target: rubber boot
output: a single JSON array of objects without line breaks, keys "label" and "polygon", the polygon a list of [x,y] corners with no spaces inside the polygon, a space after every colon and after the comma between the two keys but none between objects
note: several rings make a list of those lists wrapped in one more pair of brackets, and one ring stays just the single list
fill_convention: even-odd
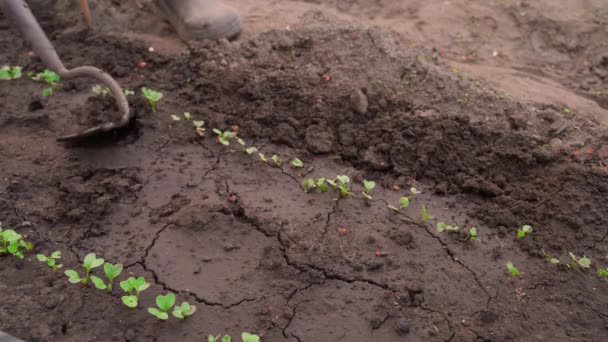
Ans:
[{"label": "rubber boot", "polygon": [[241,19],[237,12],[232,8],[226,5],[220,0],[154,0],[166,18],[175,28],[180,37],[184,40],[198,40],[209,39],[214,40],[222,38],[232,39],[237,37],[241,31]]}]

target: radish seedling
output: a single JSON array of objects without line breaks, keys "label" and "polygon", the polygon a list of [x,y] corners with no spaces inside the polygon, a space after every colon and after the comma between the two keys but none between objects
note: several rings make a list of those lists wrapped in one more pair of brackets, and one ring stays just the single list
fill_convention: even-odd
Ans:
[{"label": "radish seedling", "polygon": [[33,80],[38,81],[43,81],[50,86],[43,89],[42,94],[45,98],[53,95],[54,89],[58,87],[61,77],[56,73],[50,70],[46,69],[43,72],[39,73],[32,77]]},{"label": "radish seedling", "polygon": [[336,189],[339,189],[341,197],[345,197],[352,194],[351,193],[349,188],[349,184],[350,180],[348,176],[344,175],[337,175],[333,180],[327,179],[326,182]]},{"label": "radish seedling", "polygon": [[260,341],[260,337],[257,335],[252,334],[245,332],[242,333],[242,338],[243,342],[258,342]]},{"label": "radish seedling", "polygon": [[246,154],[251,155],[257,152],[259,150],[255,147],[250,147],[245,149],[245,153],[248,153]]},{"label": "radish seedling", "polygon": [[372,198],[370,194],[371,191],[375,188],[376,184],[374,181],[370,181],[364,180],[363,182],[365,190],[365,191],[362,192],[363,195],[366,200],[372,200]]},{"label": "radish seedling", "polygon": [[263,153],[258,153],[258,155],[261,161],[265,163],[267,162],[267,159]]},{"label": "radish seedling", "polygon": [[315,181],[311,178],[309,178],[302,181],[301,186],[304,191],[308,193],[309,192],[314,188],[316,187]]},{"label": "radish seedling", "polygon": [[179,319],[184,319],[189,316],[193,315],[196,310],[196,306],[188,304],[187,302],[183,302],[180,306],[175,306],[173,313],[172,311],[173,316]]},{"label": "radish seedling", "polygon": [[598,269],[597,274],[599,277],[603,279],[608,281],[608,270],[606,269]]},{"label": "radish seedling", "polygon": [[91,253],[86,255],[83,261],[82,265],[85,270],[85,275],[81,278],[77,272],[73,270],[65,270],[65,275],[69,277],[69,282],[73,284],[82,283],[85,287],[89,280],[90,271],[94,268],[101,266],[105,261],[101,258],[96,258],[96,253]]},{"label": "radish seedling", "polygon": [[572,261],[567,265],[571,268],[578,268],[579,266],[585,268],[589,268],[591,263],[591,260],[585,256],[579,258],[574,254],[571,252],[569,252],[569,256],[571,257]]},{"label": "radish seedling", "polygon": [[94,94],[103,96],[104,97],[109,95],[110,94],[110,90],[106,87],[98,84],[96,85],[94,85],[91,89]]},{"label": "radish seedling", "polygon": [[272,156],[271,159],[275,165],[275,166],[280,168],[282,163],[282,162],[279,156],[275,154],[275,155]]},{"label": "radish seedling", "polygon": [[59,251],[53,251],[50,256],[46,256],[42,254],[35,255],[40,262],[46,262],[48,266],[52,268],[53,271],[57,271],[58,269],[62,268],[63,264],[58,264],[56,260],[61,259],[61,252]]},{"label": "radish seedling", "polygon": [[133,308],[137,307],[138,303],[138,297],[141,291],[143,291],[149,287],[151,283],[147,283],[144,278],[140,276],[137,278],[131,277],[124,281],[120,282],[120,287],[129,294],[122,297],[122,302],[128,307]]},{"label": "radish seedling", "polygon": [[325,178],[321,177],[322,178],[317,178],[315,182],[315,185],[318,193],[323,193],[327,191],[328,190],[328,186]]},{"label": "radish seedling", "polygon": [[525,237],[531,233],[532,231],[532,227],[528,225],[525,225],[523,226],[517,230],[517,238],[520,239]]},{"label": "radish seedling", "polygon": [[455,232],[459,230],[459,227],[456,225],[448,225],[443,222],[438,222],[436,225],[437,231],[440,233],[445,232],[443,231]]},{"label": "radish seedling", "polygon": [[[208,342],[231,342],[231,337],[228,335],[226,335],[222,337],[219,335],[215,337],[210,335],[208,338]],[[221,341],[220,339],[221,338]]]},{"label": "radish seedling", "polygon": [[201,120],[194,120],[192,121],[195,127],[195,132],[196,130],[197,135],[201,136],[201,137],[205,135],[205,133],[206,129],[204,127],[205,121]]},{"label": "radish seedling", "polygon": [[221,130],[217,129],[213,129],[213,131],[217,136],[216,138],[217,142],[221,144],[226,146],[230,145],[230,144],[229,140],[237,136],[234,132],[228,131],[222,132]]},{"label": "radish seedling", "polygon": [[546,261],[552,264],[559,264],[560,262],[560,260],[556,258],[553,257],[543,249],[541,249],[541,251]]},{"label": "radish seedling", "polygon": [[514,267],[513,263],[509,261],[509,262],[506,263],[506,265],[511,276],[515,276],[513,277],[519,276],[521,275],[521,271],[520,273],[517,268]]},{"label": "radish seedling", "polygon": [[477,239],[477,232],[476,228],[472,227],[469,231],[469,240],[472,241],[476,241]]},{"label": "radish seedling", "polygon": [[113,282],[121,273],[123,269],[123,264],[112,264],[106,262],[104,265],[104,272],[108,280],[107,284],[100,278],[93,275],[91,276],[91,280],[95,285],[99,289],[104,290],[104,289],[111,293],[112,289]]},{"label": "radish seedling", "polygon": [[304,167],[304,163],[299,159],[298,158],[294,158],[291,163],[292,166],[296,168],[300,168]]},{"label": "radish seedling", "polygon": [[124,92],[125,96],[134,96],[135,94],[136,93],[132,90],[125,89]]},{"label": "radish seedling", "polygon": [[434,217],[431,217],[428,213],[427,209],[425,205],[422,205],[422,217],[421,221],[424,222],[429,219],[434,219]]},{"label": "radish seedling", "polygon": [[141,91],[143,95],[148,101],[153,112],[156,112],[157,108],[157,103],[163,98],[163,94],[146,87],[141,87]]},{"label": "radish seedling", "polygon": [[11,229],[3,230],[0,223],[0,254],[10,254],[20,259],[24,259],[23,251],[20,249],[23,248],[27,251],[31,251],[33,244],[29,243],[22,239],[23,236]]},{"label": "radish seedling", "polygon": [[180,121],[181,119],[180,117],[174,114],[171,115],[172,120],[176,121]]},{"label": "radish seedling", "polygon": [[187,112],[184,112],[183,115],[186,120],[191,120],[192,118],[192,117],[191,113]]},{"label": "radish seedling", "polygon": [[388,205],[388,208],[394,211],[400,211],[401,209],[409,207],[410,203],[410,199],[411,198],[402,196],[399,200],[400,204],[399,208],[392,205]]},{"label": "radish seedling", "polygon": [[175,300],[175,296],[173,293],[169,293],[165,296],[159,295],[156,298],[156,303],[159,308],[148,308],[148,312],[156,317],[161,320],[167,320],[169,316],[168,315],[169,310],[174,306]]},{"label": "radish seedling", "polygon": [[18,79],[22,77],[22,67],[18,66],[12,66],[14,67],[7,66],[3,66],[0,70],[0,80],[13,80]]}]

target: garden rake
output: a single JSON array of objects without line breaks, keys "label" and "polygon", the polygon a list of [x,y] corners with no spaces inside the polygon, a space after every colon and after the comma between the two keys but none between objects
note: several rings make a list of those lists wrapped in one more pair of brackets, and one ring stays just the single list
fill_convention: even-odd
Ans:
[{"label": "garden rake", "polygon": [[[0,7],[10,20],[12,20],[23,36],[25,40],[29,42],[34,52],[48,68],[55,72],[64,79],[71,79],[81,77],[88,77],[96,79],[108,88],[113,96],[122,115],[118,121],[105,123],[78,133],[62,136],[57,139],[59,141],[73,141],[97,135],[124,127],[128,125],[131,119],[131,115],[126,97],[123,91],[116,81],[108,74],[97,68],[89,66],[76,67],[72,69],[66,69],[55,50],[52,44],[24,0],[0,0]],[[86,0],[81,0],[82,13],[88,25],[91,23],[90,11]]]}]

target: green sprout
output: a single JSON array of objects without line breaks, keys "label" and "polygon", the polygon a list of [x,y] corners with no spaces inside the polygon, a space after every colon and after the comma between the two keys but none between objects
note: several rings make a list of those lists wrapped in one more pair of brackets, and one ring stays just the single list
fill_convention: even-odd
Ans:
[{"label": "green sprout", "polygon": [[113,264],[106,262],[104,265],[104,272],[108,280],[107,284],[100,278],[93,275],[91,276],[91,280],[95,285],[98,289],[105,290],[111,293],[112,289],[113,282],[121,273],[123,269],[123,264]]},{"label": "green sprout", "polygon": [[474,227],[473,227],[469,229],[469,240],[472,241],[476,241],[477,239],[477,229]]},{"label": "green sprout", "polygon": [[258,150],[256,147],[250,147],[243,150],[249,155],[251,155],[259,151]]},{"label": "green sprout", "polygon": [[257,335],[252,334],[245,332],[242,333],[242,338],[243,342],[258,342],[260,341],[260,337]]},{"label": "green sprout", "polygon": [[[446,223],[442,222],[438,222],[436,225],[437,230],[440,234],[441,233],[445,231],[452,232],[457,232],[459,229],[460,228],[456,225],[447,225]],[[475,229],[475,234],[477,233]]]},{"label": "green sprout", "polygon": [[148,101],[153,112],[156,112],[157,108],[157,103],[163,98],[163,94],[154,90],[153,90],[149,88],[143,87],[142,86],[141,91],[143,95]]},{"label": "green sprout", "polygon": [[136,93],[132,90],[125,89],[124,92],[125,96],[134,96],[135,94]]},{"label": "green sprout", "polygon": [[308,193],[309,192],[314,188],[316,188],[316,184],[314,180],[311,178],[309,178],[302,181],[301,186],[304,191]]},{"label": "green sprout", "polygon": [[61,259],[61,252],[59,251],[53,251],[50,256],[46,256],[43,254],[38,254],[36,255],[37,259],[41,262],[46,262],[49,267],[51,267],[53,271],[57,271],[57,270],[62,268],[63,264],[58,264],[56,260]]},{"label": "green sprout", "polygon": [[192,121],[194,125],[197,129],[200,129],[204,127],[205,121],[201,120],[194,120]]},{"label": "green sprout", "polygon": [[217,136],[216,138],[217,142],[221,144],[226,146],[230,145],[230,144],[229,140],[236,137],[235,133],[230,131],[226,131],[224,132],[218,129],[213,129],[213,131]]},{"label": "green sprout", "polygon": [[292,166],[296,168],[300,168],[304,167],[304,163],[299,159],[298,158],[294,158],[291,163]]},{"label": "green sprout", "polygon": [[172,120],[176,121],[180,121],[181,119],[178,115],[172,114],[171,116]]},{"label": "green sprout", "polygon": [[156,317],[161,320],[167,320],[169,316],[168,315],[169,310],[174,306],[175,300],[175,296],[173,293],[169,293],[165,296],[159,295],[156,298],[156,303],[158,307],[157,309],[152,307],[148,308],[148,312]]},{"label": "green sprout", "polygon": [[275,154],[275,155],[272,156],[271,159],[275,165],[276,166],[280,168],[281,166],[282,161],[281,160],[279,156]]},{"label": "green sprout", "polygon": [[559,264],[560,262],[560,260],[551,256],[550,254],[543,249],[541,249],[541,251],[546,261],[552,264]]},{"label": "green sprout", "polygon": [[237,138],[236,136],[238,144],[245,148],[246,146],[246,142],[242,139],[237,136]]},{"label": "green sprout", "polygon": [[10,254],[20,259],[25,258],[21,247],[27,251],[31,251],[33,247],[32,243],[29,243],[22,239],[24,236],[11,229],[3,230],[0,223],[0,254],[7,255],[5,254]]},{"label": "green sprout", "polygon": [[338,175],[332,180],[328,179],[324,180],[329,184],[335,189],[339,189],[340,191],[340,196],[345,197],[352,194],[351,193],[349,188],[349,184],[350,180],[348,176],[344,175]]},{"label": "green sprout", "polygon": [[33,80],[38,81],[43,81],[50,86],[43,89],[42,94],[45,97],[49,97],[53,95],[54,89],[58,87],[60,82],[61,78],[58,74],[46,68],[43,72],[39,73],[32,77]]},{"label": "green sprout", "polygon": [[65,270],[65,275],[69,277],[69,282],[73,284],[80,283],[85,286],[86,286],[89,280],[90,271],[94,268],[101,266],[105,261],[101,258],[96,258],[96,253],[91,253],[86,255],[83,261],[83,266],[85,270],[85,275],[81,278],[77,272],[73,270]]},{"label": "green sprout", "polygon": [[388,208],[392,210],[397,212],[404,208],[405,208],[409,207],[410,203],[410,198],[408,197],[403,196],[399,198],[400,206],[398,207],[396,207],[392,205],[388,205]]},{"label": "green sprout", "polygon": [[598,269],[597,273],[598,277],[599,277],[607,281],[608,281],[608,270],[606,269]]},{"label": "green sprout", "polygon": [[328,190],[328,186],[325,178],[321,177],[316,179],[315,184],[316,188],[318,193],[323,193],[327,191]]},{"label": "green sprout", "polygon": [[362,192],[363,195],[366,200],[372,200],[372,198],[370,194],[371,191],[375,188],[376,184],[374,181],[370,181],[364,180],[363,182],[365,190],[365,191]]},{"label": "green sprout", "polygon": [[525,237],[531,233],[532,231],[532,227],[528,225],[525,225],[523,226],[517,230],[517,238],[520,239]]},{"label": "green sprout", "polygon": [[320,177],[315,180],[311,178],[305,179],[301,184],[301,186],[306,193],[310,192],[311,190],[316,188],[317,193],[322,193],[327,191],[328,190],[328,186],[326,182],[326,178]]},{"label": "green sprout", "polygon": [[0,80],[14,80],[18,79],[22,77],[22,67],[18,66],[12,66],[14,67],[7,66],[3,66],[0,70]]},{"label": "green sprout", "polygon": [[258,155],[261,161],[265,163],[267,162],[267,160],[266,156],[262,153],[258,153]]},{"label": "green sprout", "polygon": [[[257,335],[252,334],[245,332],[243,332],[241,336],[243,342],[259,342],[261,338]],[[208,338],[208,342],[231,342],[231,337],[228,335],[223,336],[220,341],[220,339],[221,335],[217,336],[218,337],[210,336]]]},{"label": "green sprout", "polygon": [[104,97],[109,95],[110,94],[110,90],[106,87],[98,84],[95,84],[91,89],[94,94],[103,96]]},{"label": "green sprout", "polygon": [[191,113],[187,112],[184,112],[183,115],[186,120],[191,120],[192,118],[192,117]]},{"label": "green sprout", "polygon": [[124,281],[120,282],[120,287],[129,294],[121,298],[123,303],[128,307],[133,308],[137,307],[138,303],[138,297],[141,291],[143,291],[149,287],[151,283],[147,283],[143,276],[137,278],[131,277]]},{"label": "green sprout", "polygon": [[196,306],[190,304],[186,302],[183,302],[182,304],[178,306],[176,305],[173,312],[172,311],[173,316],[179,319],[184,319],[188,317],[189,316],[193,315],[196,310]]},{"label": "green sprout", "polygon": [[425,205],[422,205],[422,217],[421,221],[424,222],[429,219],[434,219],[434,217],[431,217],[428,213],[427,209]]},{"label": "green sprout", "polygon": [[590,268],[591,260],[585,256],[581,257],[580,258],[573,253],[569,251],[569,256],[570,256],[572,260],[568,265],[568,267],[573,268],[578,268],[579,266],[585,268]]},{"label": "green sprout", "polygon": [[410,189],[411,195],[416,195],[421,193],[421,191],[418,191],[415,187],[411,187]]},{"label": "green sprout", "polygon": [[521,275],[522,274],[518,269],[514,267],[513,263],[510,261],[506,263],[507,268],[510,273],[510,275],[516,277]]}]

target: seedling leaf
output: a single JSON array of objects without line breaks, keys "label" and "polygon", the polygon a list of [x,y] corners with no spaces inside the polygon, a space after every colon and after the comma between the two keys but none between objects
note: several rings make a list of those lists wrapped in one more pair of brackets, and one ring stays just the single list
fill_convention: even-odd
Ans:
[{"label": "seedling leaf", "polygon": [[509,261],[509,262],[506,263],[506,265],[510,273],[510,275],[515,277],[521,275],[521,274],[518,270],[518,269],[514,267],[513,263]]},{"label": "seedling leaf", "polygon": [[137,307],[138,303],[138,299],[137,296],[133,295],[128,295],[130,296],[124,296],[121,298],[124,305],[125,305],[128,307],[133,308]]},{"label": "seedling leaf", "polygon": [[425,205],[422,205],[422,222],[424,222],[429,219],[433,219],[435,217],[431,217],[428,213],[427,209]]},{"label": "seedling leaf", "polygon": [[242,338],[243,342],[258,342],[260,341],[260,337],[256,335],[255,335],[245,332],[242,333]]},{"label": "seedling leaf", "polygon": [[168,314],[165,312],[163,312],[155,308],[148,308],[148,312],[156,317],[161,320],[167,320],[168,318]]},{"label": "seedling leaf", "polygon": [[298,168],[302,168],[304,165],[304,164],[300,159],[296,158],[294,158],[291,163],[294,167]]},{"label": "seedling leaf", "polygon": [[107,289],[107,285],[103,282],[103,280],[96,276],[92,275],[90,277],[91,280],[97,288],[103,290]]}]

